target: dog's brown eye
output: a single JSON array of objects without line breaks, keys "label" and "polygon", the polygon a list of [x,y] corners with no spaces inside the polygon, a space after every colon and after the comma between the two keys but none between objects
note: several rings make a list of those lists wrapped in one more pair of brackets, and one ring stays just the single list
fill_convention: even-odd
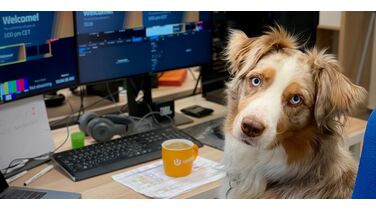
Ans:
[{"label": "dog's brown eye", "polygon": [[249,80],[251,81],[251,85],[254,87],[256,87],[260,86],[261,82],[261,78],[257,77],[253,77]]},{"label": "dog's brown eye", "polygon": [[290,100],[290,104],[294,106],[300,105],[302,102],[302,97],[298,95],[294,95]]}]

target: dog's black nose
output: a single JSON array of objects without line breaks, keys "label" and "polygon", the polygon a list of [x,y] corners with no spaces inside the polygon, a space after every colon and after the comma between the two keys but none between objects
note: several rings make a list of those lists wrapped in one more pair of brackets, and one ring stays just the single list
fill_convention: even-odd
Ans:
[{"label": "dog's black nose", "polygon": [[255,137],[260,136],[263,132],[265,128],[264,124],[257,119],[258,118],[250,117],[244,117],[241,124],[241,129],[244,134],[250,137]]}]

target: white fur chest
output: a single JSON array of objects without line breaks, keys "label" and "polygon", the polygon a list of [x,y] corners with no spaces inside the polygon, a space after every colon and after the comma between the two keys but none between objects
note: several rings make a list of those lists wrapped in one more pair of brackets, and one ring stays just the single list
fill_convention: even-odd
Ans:
[{"label": "white fur chest", "polygon": [[286,153],[282,147],[277,147],[271,150],[266,150],[247,145],[237,140],[227,133],[225,141],[225,151],[223,163],[228,177],[221,190],[221,197],[226,198],[249,198],[256,197],[264,192],[268,181],[276,181],[282,178],[280,177],[287,178],[296,174],[292,167],[288,167]]}]

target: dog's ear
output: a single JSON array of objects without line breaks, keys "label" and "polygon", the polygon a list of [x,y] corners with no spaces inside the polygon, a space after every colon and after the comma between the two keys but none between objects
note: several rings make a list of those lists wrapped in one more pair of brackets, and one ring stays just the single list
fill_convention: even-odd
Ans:
[{"label": "dog's ear", "polygon": [[252,43],[252,42],[256,39],[247,37],[247,35],[243,32],[239,30],[230,30],[229,38],[227,46],[225,52],[226,58],[229,63],[229,71],[231,75],[235,75],[242,67],[245,61],[250,47]]},{"label": "dog's ear", "polygon": [[227,46],[224,53],[228,62],[230,66],[229,71],[231,75],[242,75],[251,69],[253,69],[259,60],[268,53],[274,50],[279,50],[284,48],[297,49],[298,47],[295,37],[289,35],[281,26],[277,26],[271,29],[262,36],[253,38],[249,38],[245,33],[239,30],[230,30],[229,38]]},{"label": "dog's ear", "polygon": [[354,84],[343,74],[337,60],[331,54],[325,54],[325,50],[319,52],[316,48],[307,52],[309,60],[312,65],[313,75],[314,81],[316,85],[316,98],[314,114],[318,126],[323,127],[330,130],[329,122],[346,115],[353,113],[358,107],[363,105],[367,96],[367,91],[363,88]]}]

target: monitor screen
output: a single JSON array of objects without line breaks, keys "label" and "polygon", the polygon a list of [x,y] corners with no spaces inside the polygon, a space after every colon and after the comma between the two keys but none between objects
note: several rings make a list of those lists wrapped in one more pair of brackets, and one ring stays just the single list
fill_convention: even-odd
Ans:
[{"label": "monitor screen", "polygon": [[0,12],[0,103],[6,102],[67,87],[76,85],[77,81],[77,55],[76,53],[72,12],[58,12],[36,11],[8,12]]},{"label": "monitor screen", "polygon": [[211,59],[211,28],[210,20],[211,16],[210,12],[180,12],[176,11],[172,12],[167,11],[159,12],[155,11],[151,12],[137,12],[88,11],[84,12],[76,12],[75,17],[80,76],[80,83],[84,84],[132,76],[184,67],[196,66],[202,64],[209,63]]}]

